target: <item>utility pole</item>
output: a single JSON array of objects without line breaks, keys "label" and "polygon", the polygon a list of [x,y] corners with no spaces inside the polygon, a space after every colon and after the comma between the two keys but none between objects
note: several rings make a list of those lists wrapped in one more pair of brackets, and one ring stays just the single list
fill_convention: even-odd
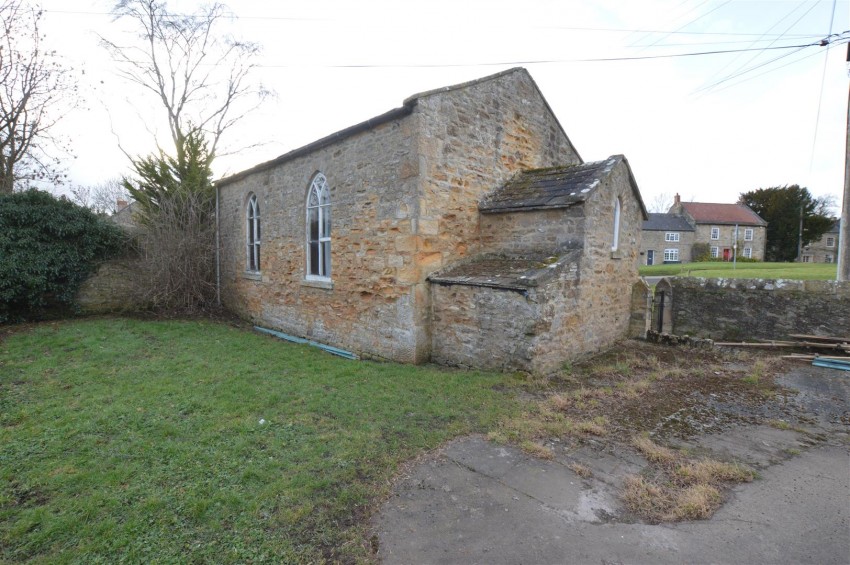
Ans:
[{"label": "utility pole", "polygon": [[803,226],[804,206],[803,202],[801,200],[800,207],[800,212],[798,234],[797,258],[797,262],[803,262],[802,253]]},{"label": "utility pole", "polygon": [[[847,136],[845,148],[845,173],[843,199],[840,223],[837,277],[838,281],[846,281],[850,280],[850,244],[850,210],[850,88],[848,89],[847,127],[846,132]],[[847,56],[846,62],[850,64],[850,43],[848,43]]]}]

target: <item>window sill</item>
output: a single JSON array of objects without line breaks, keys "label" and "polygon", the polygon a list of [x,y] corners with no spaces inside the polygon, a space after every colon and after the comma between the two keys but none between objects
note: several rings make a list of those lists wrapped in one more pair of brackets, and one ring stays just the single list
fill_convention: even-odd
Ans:
[{"label": "window sill", "polygon": [[262,272],[250,271],[244,271],[241,276],[246,279],[258,281],[262,281]]},{"label": "window sill", "polygon": [[617,250],[612,250],[611,253],[611,259],[619,260],[622,259],[622,255],[621,251]]},{"label": "window sill", "polygon": [[301,281],[301,286],[321,289],[328,290],[333,290],[334,284],[332,280],[328,279],[324,280],[309,279],[305,279]]}]

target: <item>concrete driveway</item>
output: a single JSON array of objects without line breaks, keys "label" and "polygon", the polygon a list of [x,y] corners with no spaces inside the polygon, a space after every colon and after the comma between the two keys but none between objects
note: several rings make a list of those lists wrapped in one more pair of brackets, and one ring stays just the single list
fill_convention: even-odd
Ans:
[{"label": "concrete driveway", "polygon": [[[684,446],[743,461],[759,470],[760,479],[734,488],[727,503],[710,520],[656,525],[641,523],[623,509],[617,497],[625,474],[639,472],[647,463],[633,451],[590,442],[578,448],[564,448],[551,462],[534,459],[517,450],[474,437],[457,439],[413,468],[397,482],[393,493],[372,523],[378,542],[378,555],[384,563],[542,564],[547,563],[789,563],[850,564],[850,373],[805,366],[779,378],[778,382],[797,392],[788,399],[808,422],[805,430],[778,429],[764,425],[740,425],[721,434],[690,438]],[[567,467],[576,460],[592,470],[592,478],[582,479]]]}]

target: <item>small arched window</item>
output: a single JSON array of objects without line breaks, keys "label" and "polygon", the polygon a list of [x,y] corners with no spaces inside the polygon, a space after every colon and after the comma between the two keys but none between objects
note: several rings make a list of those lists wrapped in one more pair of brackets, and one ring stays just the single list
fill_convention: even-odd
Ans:
[{"label": "small arched window", "polygon": [[256,194],[251,194],[247,202],[246,213],[246,262],[247,270],[251,272],[260,272],[260,246],[261,242],[260,223],[260,210]]},{"label": "small arched window", "polygon": [[617,251],[618,247],[620,231],[621,203],[620,197],[617,197],[614,204],[613,236],[611,250],[613,251]]},{"label": "small arched window", "polygon": [[321,173],[317,173],[311,183],[308,194],[306,211],[307,237],[307,277],[314,279],[330,279],[331,275],[331,213],[330,190],[325,176]]}]

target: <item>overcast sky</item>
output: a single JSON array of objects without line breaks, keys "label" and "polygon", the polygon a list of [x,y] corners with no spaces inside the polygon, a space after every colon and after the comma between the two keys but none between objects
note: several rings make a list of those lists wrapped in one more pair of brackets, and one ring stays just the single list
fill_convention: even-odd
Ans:
[{"label": "overcast sky", "polygon": [[[680,193],[684,200],[733,203],[742,191],[798,183],[820,196],[833,194],[840,202],[843,185],[848,93],[847,34],[829,47],[775,48],[809,44],[850,29],[849,0],[502,0],[356,1],[299,0],[269,1],[235,0],[227,4],[236,17],[228,32],[262,45],[256,78],[278,95],[227,135],[230,147],[264,145],[216,161],[216,177],[231,174],[396,107],[414,93],[462,82],[520,65],[528,68],[585,162],[625,153],[648,206],[661,194]],[[80,83],[85,102],[65,117],[62,128],[72,137],[77,157],[69,169],[72,183],[96,184],[128,172],[127,158],[117,149],[118,140],[133,153],[146,154],[155,148],[150,132],[161,125],[162,113],[143,92],[128,87],[117,78],[114,65],[98,43],[98,35],[129,41],[125,28],[108,14],[114,2],[98,0],[43,0],[48,40],[74,68],[85,71]],[[668,56],[721,50],[751,50],[725,54],[605,61],[599,59]],[[168,3],[176,11],[191,13],[199,3],[185,0]]]}]

